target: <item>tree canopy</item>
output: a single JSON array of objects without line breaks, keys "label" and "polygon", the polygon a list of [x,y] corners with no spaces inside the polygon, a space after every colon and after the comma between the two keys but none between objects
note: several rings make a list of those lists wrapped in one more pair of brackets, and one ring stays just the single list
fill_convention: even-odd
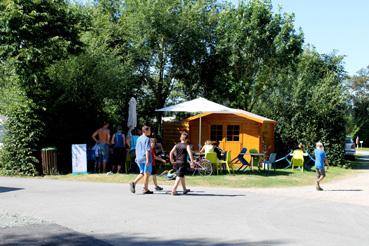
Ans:
[{"label": "tree canopy", "polygon": [[[363,129],[369,124],[366,118],[360,116],[368,110],[368,68],[348,80],[342,64],[342,58],[333,54],[324,55],[305,45],[303,32],[295,27],[293,14],[274,9],[270,0],[240,1],[239,5],[235,6],[226,1],[206,0],[96,0],[83,4],[65,0],[5,0],[0,2],[0,85],[1,89],[0,112],[8,117],[7,132],[0,165],[9,173],[33,175],[37,173],[37,153],[42,147],[56,146],[62,154],[62,162],[68,163],[70,144],[78,142],[89,142],[91,134],[106,119],[115,126],[126,124],[128,102],[131,96],[137,97],[139,121],[159,125],[161,117],[155,110],[177,100],[190,99],[201,96],[238,108],[261,114],[278,121],[276,136],[280,153],[284,152],[301,142],[311,145],[318,140],[326,142],[336,164],[343,164],[343,144],[349,115],[359,124],[350,128]],[[345,91],[345,84],[354,92],[350,96]]]}]

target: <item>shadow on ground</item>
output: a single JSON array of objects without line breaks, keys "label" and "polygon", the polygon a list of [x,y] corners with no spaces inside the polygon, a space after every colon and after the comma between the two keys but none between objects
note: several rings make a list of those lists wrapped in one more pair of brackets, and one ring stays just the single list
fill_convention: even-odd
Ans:
[{"label": "shadow on ground", "polygon": [[[214,193],[210,193],[203,191],[192,191],[184,195],[182,191],[178,191],[178,194],[175,196],[189,196],[208,197],[242,197],[247,195],[241,194],[224,194]],[[159,192],[155,192],[154,195],[171,195],[171,191],[169,190],[164,190],[166,191]]]},{"label": "shadow on ground", "polygon": [[352,169],[361,170],[368,170],[369,168],[369,157],[356,157],[356,160],[354,161],[350,161],[350,163],[352,167]]},{"label": "shadow on ground", "polygon": [[142,237],[139,235],[128,236],[124,235],[98,235],[94,237],[79,233],[55,224],[36,224],[26,226],[7,228],[0,230],[0,244],[3,245],[60,245],[80,246],[84,245],[105,246],[111,245],[146,246],[172,245],[177,246],[213,245],[218,246],[239,246],[244,245],[248,246],[271,245],[283,245],[287,243],[286,241],[274,240],[266,240],[253,242],[241,241],[220,241],[213,238],[211,239],[201,238],[168,240],[164,240],[157,238],[152,238]]},{"label": "shadow on ground", "polygon": [[234,194],[221,194],[205,193],[189,193],[185,195],[187,196],[191,196],[208,197],[235,197],[246,196],[241,194],[240,195]]},{"label": "shadow on ground", "polygon": [[364,191],[361,189],[332,189],[328,190],[324,190],[326,191],[330,191],[345,192],[355,192]]},{"label": "shadow on ground", "polygon": [[0,193],[10,192],[19,190],[23,190],[23,188],[9,187],[4,187],[0,186]]}]

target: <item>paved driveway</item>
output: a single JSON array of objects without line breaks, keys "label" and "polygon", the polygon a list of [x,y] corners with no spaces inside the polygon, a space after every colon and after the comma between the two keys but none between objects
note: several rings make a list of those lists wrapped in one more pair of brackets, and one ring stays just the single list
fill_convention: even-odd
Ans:
[{"label": "paved driveway", "polygon": [[312,187],[270,189],[218,189],[195,187],[189,195],[173,197],[163,192],[152,195],[131,194],[127,184],[110,184],[77,182],[27,178],[12,178],[0,177],[0,244],[48,245],[52,244],[69,245],[353,245],[369,245],[369,171],[361,171],[356,176],[325,185],[327,191],[318,192]]}]

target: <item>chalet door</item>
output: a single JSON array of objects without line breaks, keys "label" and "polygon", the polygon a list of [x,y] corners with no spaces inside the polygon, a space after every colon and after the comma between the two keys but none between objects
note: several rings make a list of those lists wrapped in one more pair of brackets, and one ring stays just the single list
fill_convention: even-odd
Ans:
[{"label": "chalet door", "polygon": [[242,135],[240,133],[240,125],[239,125],[233,124],[235,125],[227,125],[223,126],[226,128],[224,129],[225,135],[223,141],[224,148],[223,149],[227,151],[231,151],[232,157],[232,159],[236,157],[239,153],[242,147],[242,138],[241,140]]}]

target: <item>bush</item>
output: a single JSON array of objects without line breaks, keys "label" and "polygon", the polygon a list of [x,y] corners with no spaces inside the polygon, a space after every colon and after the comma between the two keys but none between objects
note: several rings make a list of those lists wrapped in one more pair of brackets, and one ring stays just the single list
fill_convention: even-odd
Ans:
[{"label": "bush", "polygon": [[28,100],[18,95],[19,96],[17,101],[8,106],[6,113],[7,119],[5,125],[4,147],[1,151],[0,160],[0,164],[2,169],[2,173],[6,175],[29,175],[33,176],[38,174],[36,166],[38,162],[37,158],[33,155],[33,150],[31,146],[34,146],[34,143],[37,142],[41,134],[41,128],[42,124],[34,117],[34,105]]}]

